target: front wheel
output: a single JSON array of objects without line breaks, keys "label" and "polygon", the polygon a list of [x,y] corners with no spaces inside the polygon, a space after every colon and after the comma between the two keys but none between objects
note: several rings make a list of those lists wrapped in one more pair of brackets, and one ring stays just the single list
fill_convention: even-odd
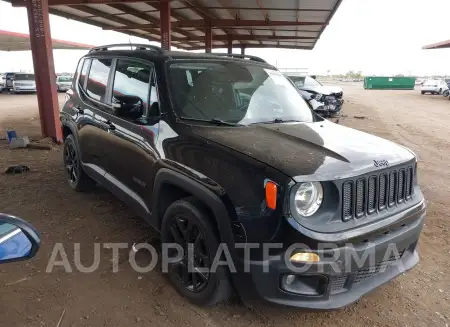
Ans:
[{"label": "front wheel", "polygon": [[77,148],[75,139],[73,135],[68,135],[64,142],[63,160],[67,175],[69,184],[74,190],[79,192],[88,190],[94,187],[95,183],[83,170],[81,164],[80,156]]},{"label": "front wheel", "polygon": [[[219,241],[217,229],[211,221],[212,217],[201,202],[194,197],[189,197],[173,202],[166,211],[163,218],[161,230],[161,238],[163,245],[178,244],[183,250],[183,256],[179,255],[178,251],[169,252],[169,257],[174,258],[178,253],[179,259],[168,264],[168,277],[179,293],[197,305],[211,306],[226,300],[230,297],[232,290],[228,275],[228,271],[223,265],[212,271],[213,261],[219,248]],[[191,246],[193,250],[192,256],[188,250]]]}]

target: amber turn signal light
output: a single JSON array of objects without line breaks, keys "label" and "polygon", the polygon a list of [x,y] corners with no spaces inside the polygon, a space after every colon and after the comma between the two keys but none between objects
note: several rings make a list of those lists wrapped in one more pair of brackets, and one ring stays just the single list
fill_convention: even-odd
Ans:
[{"label": "amber turn signal light", "polygon": [[276,209],[277,195],[277,186],[274,182],[268,181],[265,186],[266,201],[268,208],[272,209]]},{"label": "amber turn signal light", "polygon": [[313,253],[307,253],[299,252],[301,253],[296,253],[290,257],[290,261],[293,262],[318,262],[320,261],[320,257],[317,254]]}]

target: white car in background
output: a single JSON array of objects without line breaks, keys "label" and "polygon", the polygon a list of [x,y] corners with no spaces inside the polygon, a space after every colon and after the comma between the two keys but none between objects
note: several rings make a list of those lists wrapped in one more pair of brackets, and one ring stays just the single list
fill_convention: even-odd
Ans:
[{"label": "white car in background", "polygon": [[14,75],[13,86],[12,91],[13,89],[13,93],[28,92],[36,92],[36,90],[35,75],[30,73],[15,73]]},{"label": "white car in background", "polygon": [[447,83],[443,80],[439,79],[429,79],[422,84],[421,89],[421,94],[429,93],[434,94],[443,94],[444,96],[448,96],[449,90]]},{"label": "white car in background", "polygon": [[1,94],[4,88],[5,90],[6,86],[6,75],[2,74],[0,74],[0,92]]},{"label": "white car in background", "polygon": [[57,91],[60,92],[64,92],[68,91],[72,84],[72,76],[68,75],[61,75],[56,78]]}]

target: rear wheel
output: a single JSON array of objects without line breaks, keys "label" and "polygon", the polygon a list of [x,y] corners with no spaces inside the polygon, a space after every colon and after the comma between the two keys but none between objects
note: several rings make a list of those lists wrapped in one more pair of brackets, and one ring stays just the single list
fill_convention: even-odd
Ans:
[{"label": "rear wheel", "polygon": [[421,90],[421,94],[423,95],[427,92],[422,91]]},{"label": "rear wheel", "polygon": [[76,144],[76,142],[73,135],[68,135],[64,142],[64,147],[63,156],[64,164],[68,178],[69,185],[76,191],[85,191],[90,189],[94,187],[95,183],[90,177],[86,175],[82,168],[79,153]]},{"label": "rear wheel", "polygon": [[[219,241],[215,227],[210,220],[212,218],[201,202],[194,197],[188,197],[174,202],[169,206],[164,215],[162,223],[161,234],[162,243],[176,243],[185,251],[182,258],[168,266],[168,276],[178,292],[194,303],[200,305],[213,305],[226,300],[230,297],[232,290],[228,275],[228,270],[223,266],[219,266],[215,272],[210,271],[214,258],[219,247]],[[193,249],[193,255],[188,257],[188,243]],[[173,253],[169,251],[169,257],[174,258],[176,249]]]}]

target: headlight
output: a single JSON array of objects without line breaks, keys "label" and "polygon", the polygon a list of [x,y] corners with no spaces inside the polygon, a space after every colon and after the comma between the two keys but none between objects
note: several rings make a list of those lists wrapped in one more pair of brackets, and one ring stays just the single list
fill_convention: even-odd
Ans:
[{"label": "headlight", "polygon": [[322,94],[318,93],[314,95],[314,99],[317,101],[321,101],[321,100],[323,96]]},{"label": "headlight", "polygon": [[323,189],[321,183],[317,182],[305,182],[300,185],[296,192],[294,196],[294,200],[295,208],[298,214],[304,217],[308,217],[314,214],[319,209],[323,199]]}]

